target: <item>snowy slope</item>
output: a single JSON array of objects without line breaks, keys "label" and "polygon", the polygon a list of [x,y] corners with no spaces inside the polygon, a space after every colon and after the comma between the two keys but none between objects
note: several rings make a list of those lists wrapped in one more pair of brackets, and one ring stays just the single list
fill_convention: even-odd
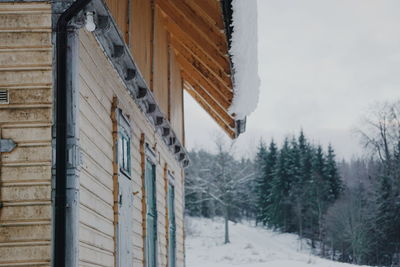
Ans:
[{"label": "snowy slope", "polygon": [[224,245],[223,242],[224,233],[222,220],[213,220],[201,218],[192,218],[188,217],[186,224],[186,267],[226,267],[230,266],[241,267],[308,267],[312,266],[321,267],[349,267],[353,265],[335,262],[323,259],[310,254],[309,250],[303,243],[303,249],[300,249],[300,243],[296,235],[288,234],[281,234],[268,230],[260,228],[256,228],[247,224],[235,224],[230,222],[230,244]]}]

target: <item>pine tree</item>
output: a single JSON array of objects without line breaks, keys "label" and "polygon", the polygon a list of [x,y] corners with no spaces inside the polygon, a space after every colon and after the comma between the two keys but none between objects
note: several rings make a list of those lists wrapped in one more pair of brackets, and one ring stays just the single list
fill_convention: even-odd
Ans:
[{"label": "pine tree", "polygon": [[325,164],[325,160],[321,146],[318,146],[314,152],[312,163],[311,182],[310,190],[311,198],[311,206],[312,210],[310,210],[312,229],[312,240],[317,239],[321,240],[322,228],[321,230],[323,216],[325,213],[328,206],[328,198],[329,186],[327,178],[324,172]]},{"label": "pine tree", "polygon": [[340,176],[339,175],[337,166],[335,158],[335,154],[333,149],[331,145],[328,146],[328,151],[326,156],[326,160],[324,172],[328,180],[329,186],[328,197],[328,201],[331,202],[335,201],[339,196],[343,188],[343,187]]},{"label": "pine tree", "polygon": [[267,212],[268,224],[276,228],[282,229],[285,232],[290,230],[290,221],[292,208],[289,196],[290,188],[292,182],[289,169],[290,167],[289,163],[290,155],[290,148],[288,139],[285,139],[283,146],[279,152],[277,158],[277,162],[273,171],[272,172],[271,189],[268,200],[271,203],[269,203]]},{"label": "pine tree", "polygon": [[302,238],[303,232],[303,219],[304,221],[303,214],[304,213],[303,196],[304,192],[303,187],[303,180],[302,161],[301,163],[302,157],[302,152],[299,144],[294,137],[291,142],[290,165],[289,169],[292,182],[290,193],[290,200],[292,204],[293,212],[294,217],[292,219],[294,227],[294,231],[298,233]]},{"label": "pine tree", "polygon": [[255,167],[255,175],[256,185],[255,189],[256,199],[256,207],[257,213],[256,218],[256,222],[261,222],[265,221],[266,198],[268,197],[267,193],[267,185],[265,184],[266,178],[266,167],[267,149],[265,143],[261,140],[258,146],[254,167]]},{"label": "pine tree", "polygon": [[312,222],[312,218],[313,208],[311,198],[312,200],[311,188],[312,190],[312,183],[311,176],[312,170],[313,148],[309,143],[304,135],[303,131],[301,131],[298,139],[298,143],[300,156],[300,188],[299,199],[297,205],[298,214],[299,218],[299,233],[302,238],[304,236],[309,237],[311,236]]}]

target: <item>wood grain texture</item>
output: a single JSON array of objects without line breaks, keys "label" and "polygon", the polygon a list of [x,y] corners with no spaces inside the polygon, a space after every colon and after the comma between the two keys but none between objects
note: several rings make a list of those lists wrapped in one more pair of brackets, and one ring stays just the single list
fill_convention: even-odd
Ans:
[{"label": "wood grain texture", "polygon": [[0,3],[0,88],[9,90],[9,104],[0,106],[0,138],[8,138],[13,139],[17,146],[11,153],[0,153],[0,201],[4,205],[0,209],[0,266],[50,266],[51,252],[51,220],[52,216],[51,199],[51,165],[52,159],[51,136],[52,114],[52,85],[51,38],[51,7],[49,3]]},{"label": "wood grain texture", "polygon": [[163,16],[160,10],[156,7],[155,18],[155,27],[154,50],[154,56],[153,91],[155,98],[164,114],[168,114],[168,105],[169,107],[168,98],[168,70],[169,58],[167,36],[167,32],[164,26],[163,21]]},{"label": "wood grain texture", "polygon": [[173,65],[168,54],[168,47],[172,46],[180,54],[179,65],[180,71],[186,73],[194,78],[197,84],[203,88],[212,98],[202,98],[200,105],[214,106],[217,102],[221,107],[213,108],[213,112],[222,117],[231,117],[228,111],[233,99],[233,85],[231,65],[228,48],[228,41],[226,37],[221,2],[213,0],[203,0],[199,1],[191,0],[108,0],[106,1],[120,28],[121,32],[125,33],[126,42],[129,46],[140,71],[149,87],[154,93],[157,103],[173,125],[175,131],[183,142],[184,135],[183,130],[183,115],[176,111],[182,104],[176,103],[181,94],[179,87],[172,84],[171,80],[177,80],[179,75],[171,77],[176,74],[167,70]]},{"label": "wood grain texture", "polygon": [[[118,100],[118,106],[130,119],[132,135],[131,146],[132,188],[135,195],[132,209],[133,261],[136,266],[143,266],[144,262],[145,212],[143,182],[144,136],[151,146],[155,146],[159,161],[156,166],[157,178],[158,236],[160,241],[159,254],[160,266],[166,266],[166,233],[165,228],[166,210],[163,169],[165,163],[177,173],[181,173],[181,168],[152,126],[133,101],[117,74],[92,35],[82,29],[80,33],[81,82],[80,110],[81,122],[81,145],[84,153],[81,180],[81,230],[84,234],[80,238],[80,264],[84,266],[110,266],[114,266],[115,236],[114,228],[115,220],[113,207],[114,199],[114,178],[113,151],[112,146],[113,142],[112,104],[115,96]],[[179,209],[181,213],[179,225],[183,225],[183,205]],[[180,249],[181,259],[177,266],[183,266],[183,250]],[[183,194],[178,194],[176,198],[183,198]],[[183,203],[182,199],[179,203]]]},{"label": "wood grain texture", "polygon": [[183,92],[182,83],[181,68],[176,60],[175,53],[171,50],[169,55],[170,59],[169,60],[171,76],[170,81],[170,95],[171,93],[170,102],[170,121],[171,125],[180,141],[184,139],[184,133],[183,120],[184,122],[183,113]]},{"label": "wood grain texture", "polygon": [[151,62],[151,48],[152,22],[152,10],[151,1],[145,0],[132,0],[131,6],[132,6],[130,22],[130,31],[131,31],[129,43],[131,50],[133,56],[139,67],[139,69],[145,80],[148,86],[150,84]]}]

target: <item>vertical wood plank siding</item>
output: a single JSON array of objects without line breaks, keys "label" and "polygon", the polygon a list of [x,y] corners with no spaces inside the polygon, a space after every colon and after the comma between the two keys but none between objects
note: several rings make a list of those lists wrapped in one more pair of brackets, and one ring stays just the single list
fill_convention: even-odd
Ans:
[{"label": "vertical wood plank siding", "polygon": [[[164,15],[158,7],[154,4],[154,19],[152,16],[152,0],[105,0],[116,21],[126,41],[129,45],[133,56],[139,67],[139,69],[148,85],[151,86],[157,101],[163,112],[167,115],[169,115],[168,111],[171,111],[169,118],[172,125],[179,138],[183,142],[183,97],[182,76],[181,78],[179,65],[174,59],[169,56],[169,41],[163,18]],[[173,67],[170,78],[168,75],[168,65]],[[168,87],[169,80],[171,81],[170,86],[171,90],[169,96]],[[129,34],[125,33],[129,30]]]},{"label": "vertical wood plank siding", "polygon": [[113,97],[118,97],[118,107],[129,116],[132,128],[131,157],[133,192],[137,192],[134,197],[133,210],[133,261],[135,266],[143,266],[144,252],[143,237],[145,230],[143,226],[143,212],[142,167],[143,161],[141,143],[142,133],[150,145],[155,148],[158,160],[156,170],[157,205],[158,213],[157,219],[158,227],[158,258],[159,266],[166,266],[167,260],[165,223],[166,219],[166,204],[165,185],[163,168],[166,163],[176,175],[178,182],[176,189],[176,199],[177,227],[181,227],[182,229],[177,231],[177,243],[178,259],[177,266],[183,266],[183,212],[182,175],[181,168],[157,134],[152,126],[133,101],[92,34],[81,29],[80,36],[80,78],[81,94],[80,98],[81,138],[81,143],[83,154],[83,162],[81,180],[80,227],[80,266],[113,266],[114,262],[115,236],[113,223],[114,219],[113,208],[113,128],[111,116]]},{"label": "vertical wood plank siding", "polygon": [[129,2],[133,0],[107,0],[105,1],[108,7],[114,16],[114,18],[127,44],[129,43],[129,38],[128,40],[129,32],[129,13],[130,15],[129,8],[130,7]]},{"label": "vertical wood plank siding", "polygon": [[130,31],[131,31],[129,43],[131,50],[133,56],[138,65],[141,72],[148,86],[150,86],[151,64],[151,41],[152,13],[151,0],[142,1],[144,0],[132,0],[131,7],[132,9],[130,13],[131,14],[130,23]]},{"label": "vertical wood plank siding", "polygon": [[153,92],[160,107],[164,114],[168,114],[169,97],[168,96],[168,69],[169,59],[168,54],[167,32],[163,23],[163,15],[160,9],[156,6],[155,15],[155,26],[154,49],[154,57],[153,88]]},{"label": "vertical wood plank siding", "polygon": [[11,153],[0,153],[0,202],[4,205],[0,209],[0,266],[50,266],[51,252],[51,160],[52,90],[51,12],[50,4],[19,3],[0,3],[0,89],[7,89],[9,93],[9,104],[0,104],[0,138],[9,138],[14,140],[17,146]]},{"label": "vertical wood plank siding", "polygon": [[182,79],[180,69],[178,62],[176,61],[176,57],[174,52],[171,48],[169,55],[169,60],[171,76],[170,78],[171,98],[170,107],[171,113],[170,120],[172,127],[180,140],[184,140],[183,113],[183,100]]}]

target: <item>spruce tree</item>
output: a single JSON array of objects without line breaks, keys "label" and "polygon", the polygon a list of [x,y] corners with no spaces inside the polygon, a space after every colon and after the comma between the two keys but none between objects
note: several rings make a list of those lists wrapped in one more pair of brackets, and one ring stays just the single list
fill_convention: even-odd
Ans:
[{"label": "spruce tree", "polygon": [[300,157],[300,183],[301,187],[299,197],[299,207],[298,208],[300,212],[298,216],[300,216],[301,220],[299,223],[299,232],[300,236],[311,237],[313,207],[312,206],[312,193],[311,195],[312,183],[311,177],[312,169],[312,165],[313,151],[312,147],[307,140],[302,130],[298,138],[298,142]]},{"label": "spruce tree", "polygon": [[268,206],[267,212],[268,216],[267,216],[269,225],[281,229],[286,232],[290,229],[290,225],[291,211],[292,209],[289,196],[290,188],[292,183],[290,174],[289,169],[290,148],[288,139],[285,139],[283,146],[279,152],[277,159],[277,162],[273,171],[273,174],[271,182],[271,189],[268,200],[270,202]]},{"label": "spruce tree", "polygon": [[321,239],[321,233],[322,219],[324,215],[328,205],[328,198],[329,186],[327,178],[324,173],[325,165],[325,160],[321,145],[320,147],[319,145],[315,150],[313,154],[312,166],[311,181],[311,206],[312,210],[310,210],[312,229],[312,242],[316,239]]},{"label": "spruce tree", "polygon": [[261,140],[258,146],[257,152],[254,165],[255,169],[255,184],[256,184],[254,192],[256,195],[256,209],[257,213],[256,218],[256,222],[264,222],[265,220],[266,198],[268,197],[267,192],[266,183],[265,185],[266,177],[266,165],[267,149],[265,143]]},{"label": "spruce tree", "polygon": [[335,201],[339,196],[343,188],[343,187],[340,176],[338,170],[335,158],[335,154],[332,146],[330,144],[328,147],[328,151],[326,157],[325,169],[324,170],[326,176],[328,180],[329,186],[328,197],[328,201],[331,202]]}]

